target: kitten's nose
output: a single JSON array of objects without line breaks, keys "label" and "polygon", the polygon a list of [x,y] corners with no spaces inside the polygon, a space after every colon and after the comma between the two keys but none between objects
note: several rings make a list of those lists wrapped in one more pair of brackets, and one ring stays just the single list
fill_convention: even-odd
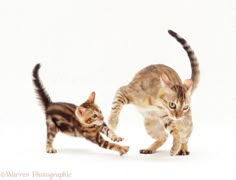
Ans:
[{"label": "kitten's nose", "polygon": [[102,116],[99,118],[102,120],[104,120],[104,117]]},{"label": "kitten's nose", "polygon": [[181,112],[177,112],[176,114],[176,118],[179,119],[183,116],[183,113]]}]

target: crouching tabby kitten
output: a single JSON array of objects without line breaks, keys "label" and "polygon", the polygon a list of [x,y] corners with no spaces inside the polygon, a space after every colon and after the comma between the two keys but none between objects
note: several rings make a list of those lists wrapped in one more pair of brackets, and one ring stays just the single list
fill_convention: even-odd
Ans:
[{"label": "crouching tabby kitten", "polygon": [[108,125],[113,129],[115,129],[117,125],[119,115],[124,104],[131,104],[135,105],[144,118],[144,123],[148,134],[155,139],[155,142],[145,149],[140,150],[140,153],[147,154],[153,153],[167,140],[168,134],[166,130],[173,136],[173,145],[170,152],[171,155],[188,155],[189,153],[187,145],[192,131],[192,118],[190,105],[191,95],[198,85],[200,72],[198,62],[193,51],[186,41],[176,33],[170,30],[169,29],[169,34],[175,38],[183,47],[187,53],[190,61],[192,72],[191,79],[188,79],[182,82],[178,74],[171,68],[165,65],[160,64],[148,66],[137,73],[133,79],[129,84],[118,89],[114,99]]},{"label": "crouching tabby kitten", "polygon": [[56,135],[59,131],[66,134],[77,137],[83,136],[88,140],[94,143],[103,148],[110,149],[119,152],[121,156],[129,151],[129,147],[125,146],[121,146],[117,144],[111,143],[103,139],[101,133],[105,134],[108,137],[113,141],[117,141],[118,142],[124,139],[119,137],[110,129],[109,129],[103,120],[104,119],[101,111],[99,107],[94,103],[95,99],[95,92],[92,92],[87,100],[79,106],[73,104],[67,103],[60,103],[52,102],[49,96],[41,83],[38,73],[41,64],[37,64],[33,70],[33,82],[35,86],[35,90],[39,100],[44,110],[46,116],[47,134],[47,138],[46,149],[47,153],[57,153],[56,149],[54,149],[53,145],[53,141]]}]

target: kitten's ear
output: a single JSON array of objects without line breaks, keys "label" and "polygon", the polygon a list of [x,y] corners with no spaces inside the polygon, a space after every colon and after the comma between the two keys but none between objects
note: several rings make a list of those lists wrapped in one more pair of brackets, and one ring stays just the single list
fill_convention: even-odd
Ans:
[{"label": "kitten's ear", "polygon": [[77,105],[75,114],[80,117],[81,115],[82,117],[85,111],[85,108],[80,106],[78,106]]},{"label": "kitten's ear", "polygon": [[186,91],[190,90],[192,88],[193,82],[191,79],[187,79],[183,82],[183,86]]},{"label": "kitten's ear", "polygon": [[166,74],[163,73],[160,77],[161,86],[164,87],[171,87],[172,84],[171,83],[169,79]]},{"label": "kitten's ear", "polygon": [[94,93],[96,92],[92,92],[86,102],[92,104],[94,104],[96,94]]},{"label": "kitten's ear", "polygon": [[191,79],[187,79],[183,82],[183,86],[186,92],[186,95],[189,96],[191,95],[193,82]]}]

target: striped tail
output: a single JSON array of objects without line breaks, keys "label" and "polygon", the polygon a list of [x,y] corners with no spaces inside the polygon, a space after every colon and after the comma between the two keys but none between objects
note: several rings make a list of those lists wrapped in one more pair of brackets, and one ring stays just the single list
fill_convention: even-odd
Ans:
[{"label": "striped tail", "polygon": [[192,91],[192,92],[196,89],[199,82],[200,76],[199,64],[196,57],[194,52],[190,46],[187,42],[186,40],[181,37],[175,32],[171,30],[168,30],[168,33],[178,41],[183,47],[187,53],[188,56],[190,60],[192,72],[191,78],[193,82]]},{"label": "striped tail", "polygon": [[51,102],[51,100],[48,94],[44,88],[41,82],[39,77],[38,72],[41,66],[42,65],[38,64],[34,67],[33,72],[33,82],[35,86],[35,91],[42,106],[45,111],[46,111],[46,110],[49,106]]}]

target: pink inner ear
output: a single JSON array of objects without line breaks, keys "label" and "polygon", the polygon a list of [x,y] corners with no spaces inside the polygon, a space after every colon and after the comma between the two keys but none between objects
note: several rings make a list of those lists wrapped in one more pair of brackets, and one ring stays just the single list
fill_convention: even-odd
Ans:
[{"label": "pink inner ear", "polygon": [[81,116],[83,113],[80,109],[79,109],[78,111]]},{"label": "pink inner ear", "polygon": [[161,78],[162,82],[166,85],[165,86],[171,87],[171,83],[169,79],[166,74],[162,73],[164,74],[161,74]]},{"label": "pink inner ear", "polygon": [[83,111],[81,107],[77,107],[77,112],[82,116],[83,115]]},{"label": "pink inner ear", "polygon": [[191,87],[193,83],[194,82],[190,79],[186,79],[183,84],[184,87],[187,91],[190,87],[191,89]]}]

